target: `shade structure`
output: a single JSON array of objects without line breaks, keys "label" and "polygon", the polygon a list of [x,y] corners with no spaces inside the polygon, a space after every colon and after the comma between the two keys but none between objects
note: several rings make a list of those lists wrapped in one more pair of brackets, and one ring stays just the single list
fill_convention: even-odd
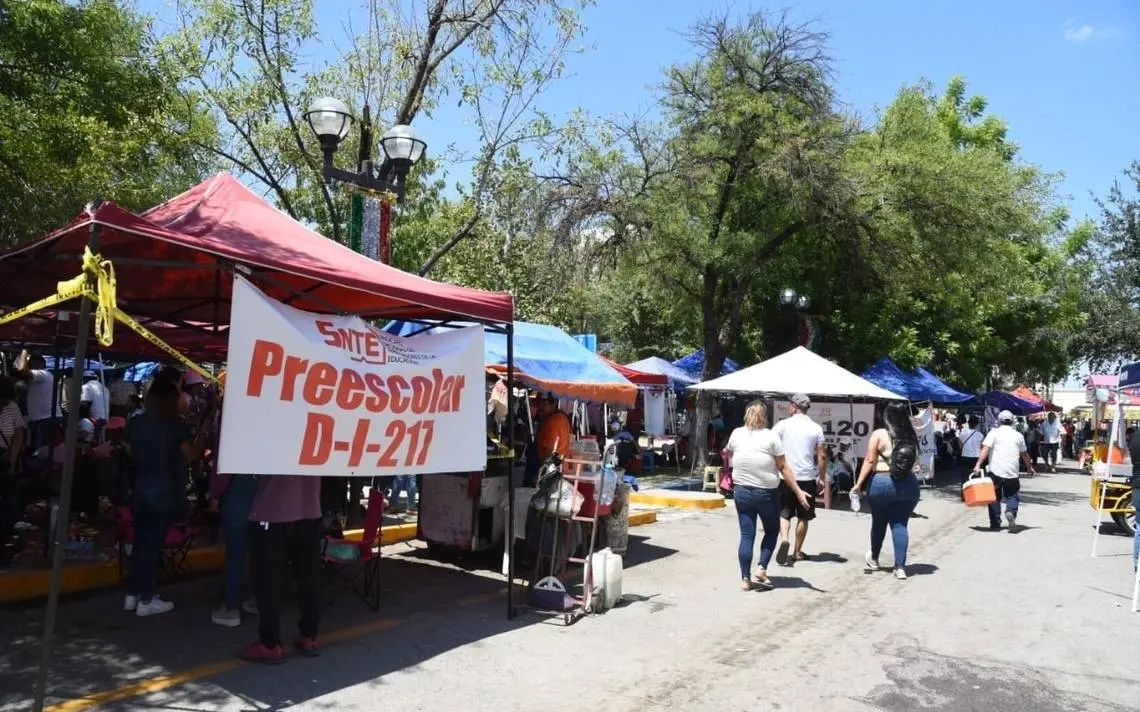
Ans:
[{"label": "shade structure", "polygon": [[790,351],[739,371],[691,386],[690,389],[729,393],[785,394],[804,393],[811,396],[894,400],[907,400],[903,396],[878,386],[803,347],[798,347]]},{"label": "shade structure", "polygon": [[601,358],[611,367],[632,383],[641,388],[665,388],[669,386],[669,381],[668,377],[662,374],[642,371],[617,363],[607,358],[603,357]]},{"label": "shade structure", "polygon": [[[703,349],[698,349],[692,353],[673,362],[673,364],[698,382],[703,378],[703,372],[705,361],[705,357]],[[739,365],[730,359],[726,358],[719,373],[722,376],[739,370]]]},{"label": "shade structure", "polygon": [[863,378],[887,390],[904,396],[912,402],[931,402],[937,405],[966,405],[979,402],[977,396],[957,389],[947,384],[925,369],[909,372],[901,368],[888,357],[882,357],[862,374]]},{"label": "shade structure", "polygon": [[113,263],[117,274],[119,307],[141,321],[157,320],[206,337],[228,323],[233,268],[241,269],[270,296],[297,308],[320,313],[352,313],[367,318],[458,318],[485,323],[509,323],[513,317],[512,295],[433,282],[370,259],[328,239],[280,211],[231,176],[223,172],[139,216],[109,202],[90,206],[69,225],[43,238],[19,245],[0,255],[0,298],[7,309],[21,306],[54,293],[55,283],[78,275],[90,225],[101,225],[99,252]]},{"label": "shade structure", "polygon": [[1041,405],[1043,410],[1053,412],[1061,412],[1063,409],[1039,396],[1026,386],[1021,386],[1011,392],[1011,395],[1024,401]]},{"label": "shade structure", "polygon": [[627,364],[626,367],[645,373],[654,373],[666,376],[671,386],[676,389],[682,390],[687,386],[699,382],[699,378],[692,375],[670,362],[662,358],[654,356]]},{"label": "shade structure", "polygon": [[[514,322],[514,360],[517,379],[533,388],[562,397],[623,407],[634,407],[637,395],[637,386],[624,377],[604,359],[590,351],[566,332],[554,326],[524,322]],[[506,365],[507,343],[505,334],[489,332],[485,332],[485,363],[490,367],[501,370]],[[383,328],[390,334],[409,336],[467,325],[453,322],[448,325],[402,321],[392,321]]]},{"label": "shade structure", "polygon": [[1013,415],[1026,416],[1040,413],[1045,410],[1041,403],[1023,399],[1009,393],[998,391],[991,391],[982,394],[981,399],[986,406],[1003,410],[1009,410]]}]

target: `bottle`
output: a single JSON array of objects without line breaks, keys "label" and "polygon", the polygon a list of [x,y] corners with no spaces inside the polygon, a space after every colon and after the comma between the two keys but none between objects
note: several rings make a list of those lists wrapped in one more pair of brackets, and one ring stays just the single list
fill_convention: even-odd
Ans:
[{"label": "bottle", "polygon": [[861,507],[860,502],[860,497],[858,493],[852,490],[849,495],[850,502],[852,512],[858,513]]}]

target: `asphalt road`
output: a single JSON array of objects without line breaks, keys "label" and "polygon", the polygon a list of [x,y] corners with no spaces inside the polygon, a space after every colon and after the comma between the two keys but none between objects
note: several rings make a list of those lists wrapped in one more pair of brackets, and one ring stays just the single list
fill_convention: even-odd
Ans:
[{"label": "asphalt road", "polygon": [[[117,612],[118,597],[102,596],[68,604],[63,610],[63,640],[51,687],[62,700],[150,681],[157,691],[110,702],[99,710],[472,710],[560,712],[595,707],[614,712],[772,710],[995,712],[1111,712],[1140,709],[1140,614],[1131,614],[1130,539],[1110,533],[1101,536],[1099,557],[1090,557],[1094,514],[1087,502],[1088,478],[1073,474],[1042,475],[1025,482],[1020,534],[989,533],[984,511],[964,509],[953,492],[925,491],[912,524],[911,579],[899,583],[888,573],[864,575],[861,564],[868,540],[869,516],[836,511],[823,512],[813,527],[806,548],[820,559],[773,571],[776,591],[740,592],[735,560],[737,534],[734,510],[662,513],[658,524],[638,529],[624,580],[625,605],[570,627],[532,614],[507,622],[501,586],[490,573],[442,566],[417,546],[397,545],[386,552],[384,604],[377,617],[350,598],[340,599],[326,622],[328,647],[319,659],[293,659],[275,669],[231,664],[230,653],[253,636],[252,623],[230,632],[207,624],[212,584],[196,583],[168,592],[180,608],[172,615],[141,621]],[[35,610],[0,613],[0,709],[24,709],[35,660]],[[55,710],[89,709],[92,705],[74,703]]]}]

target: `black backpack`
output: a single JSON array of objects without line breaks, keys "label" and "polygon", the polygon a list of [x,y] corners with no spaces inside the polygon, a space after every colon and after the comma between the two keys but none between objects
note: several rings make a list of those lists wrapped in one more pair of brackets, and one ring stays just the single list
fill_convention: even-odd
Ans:
[{"label": "black backpack", "polygon": [[912,474],[919,458],[919,444],[915,441],[906,439],[894,442],[890,463],[890,475],[893,480],[901,480]]}]

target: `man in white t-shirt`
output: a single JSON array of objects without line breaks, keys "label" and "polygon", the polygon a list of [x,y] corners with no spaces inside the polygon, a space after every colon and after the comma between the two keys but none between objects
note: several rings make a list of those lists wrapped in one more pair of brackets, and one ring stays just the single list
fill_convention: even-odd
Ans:
[{"label": "man in white t-shirt", "polygon": [[958,434],[959,448],[959,474],[960,484],[964,484],[970,473],[972,466],[980,454],[984,434],[981,431],[977,416],[969,415]]},{"label": "man in white t-shirt", "polygon": [[95,425],[95,439],[97,443],[102,441],[102,432],[109,416],[110,395],[108,390],[100,381],[94,371],[84,371],[84,381],[81,391],[81,402],[91,403],[90,416]]},{"label": "man in white t-shirt", "polygon": [[994,484],[997,500],[988,507],[991,531],[998,531],[1001,527],[1001,501],[1006,503],[1006,516],[1010,532],[1015,532],[1019,505],[1020,480],[1019,475],[1019,461],[1023,462],[1030,475],[1034,471],[1023,436],[1012,427],[1014,417],[1010,411],[1004,409],[998,415],[999,426],[990,431],[984,440],[973,472],[980,472],[986,461],[990,464],[989,475]]},{"label": "man in white t-shirt", "polygon": [[55,426],[53,395],[54,379],[51,373],[46,368],[46,362],[42,356],[29,354],[25,348],[20,354],[15,364],[15,370],[18,376],[28,383],[26,409],[31,451],[36,452],[41,448],[52,444]]},{"label": "man in white t-shirt", "polygon": [[1063,431],[1062,424],[1055,414],[1057,413],[1050,412],[1041,427],[1044,446],[1044,456],[1045,462],[1050,468],[1050,472],[1056,472],[1056,466],[1058,458],[1058,453],[1062,440]]},{"label": "man in white t-shirt", "polygon": [[[776,424],[773,431],[781,440],[787,464],[799,486],[809,497],[808,506],[804,507],[796,496],[785,485],[781,485],[780,510],[781,541],[776,554],[777,564],[787,566],[808,557],[802,552],[810,521],[815,518],[815,501],[826,486],[827,458],[823,429],[806,414],[812,404],[806,394],[798,393],[791,398],[792,415]],[[797,520],[794,551],[789,561],[791,521],[793,517]]]}]

